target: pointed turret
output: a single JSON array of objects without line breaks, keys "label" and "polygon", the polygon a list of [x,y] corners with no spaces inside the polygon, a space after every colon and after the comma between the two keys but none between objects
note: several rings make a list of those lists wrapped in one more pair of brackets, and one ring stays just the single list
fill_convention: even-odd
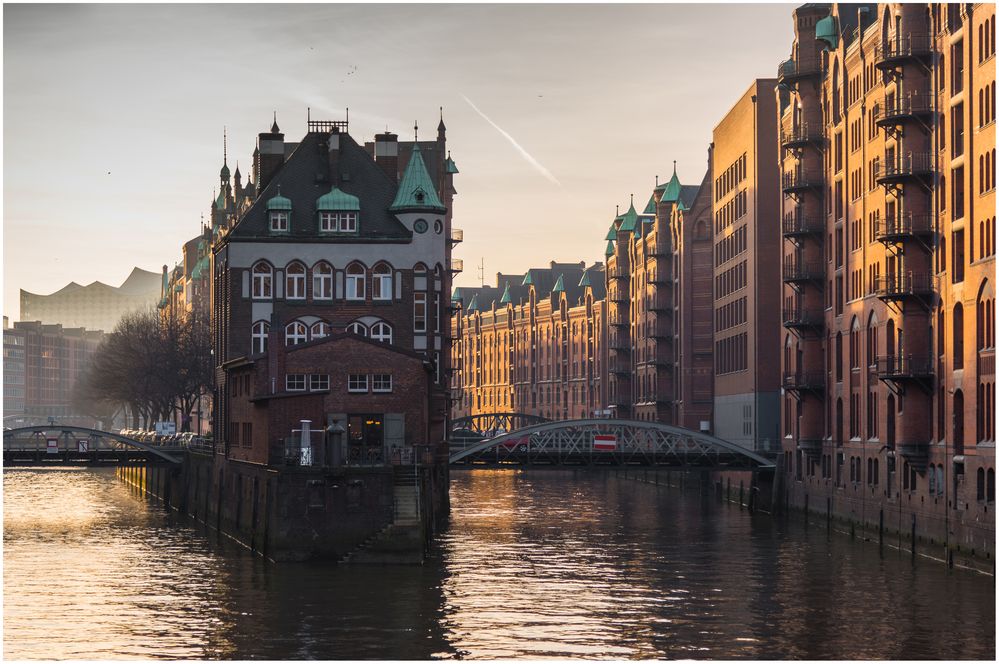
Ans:
[{"label": "pointed turret", "polygon": [[510,292],[510,284],[508,280],[505,285],[505,288],[500,300],[500,305],[512,304],[512,298]]},{"label": "pointed turret", "polygon": [[563,293],[565,290],[564,282],[564,278],[563,274],[560,274],[553,289],[553,293]]},{"label": "pointed turret", "polygon": [[273,121],[272,126],[270,131],[275,134],[280,133],[280,129],[276,121],[276,109],[273,113]]},{"label": "pointed turret", "polygon": [[632,200],[628,211],[620,217],[622,222],[619,231],[634,232],[637,227],[637,222],[638,216],[633,203],[633,194],[632,196]]},{"label": "pointed turret", "polygon": [[676,172],[676,162],[674,159],[674,168],[672,176],[665,189],[662,196],[662,201],[674,203],[678,201],[681,193],[681,185]]},{"label": "pointed turret", "polygon": [[470,312],[479,311],[478,294],[474,294],[466,310]]},{"label": "pointed turret", "polygon": [[227,163],[227,131],[224,127],[224,153],[223,166],[220,171],[220,178],[223,184],[223,189],[230,179],[230,172]]},{"label": "pointed turret", "polygon": [[592,286],[589,275],[589,270],[585,270],[582,275],[580,280],[578,286],[583,288]]},{"label": "pointed turret", "polygon": [[417,212],[424,211],[444,214],[447,210],[441,202],[428,172],[418,144],[414,142],[412,154],[401,181],[394,201],[389,209],[393,212]]}]

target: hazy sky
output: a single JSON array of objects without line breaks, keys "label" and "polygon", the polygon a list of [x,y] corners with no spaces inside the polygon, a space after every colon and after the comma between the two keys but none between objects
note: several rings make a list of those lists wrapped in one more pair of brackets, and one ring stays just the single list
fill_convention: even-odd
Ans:
[{"label": "hazy sky", "polygon": [[458,166],[454,221],[466,233],[455,254],[466,262],[456,285],[478,284],[477,265],[484,256],[486,279],[553,261],[603,260],[604,236],[617,204],[645,204],[657,174],[668,179],[675,158],[682,182],[696,185],[703,176],[712,128],[756,77],[772,77],[792,45],[791,5],[6,5],[4,11],[4,314],[18,317],[18,288],[47,294],[71,281],[119,284],[135,265],[153,271],[179,260],[181,243],[196,234],[219,178],[223,125],[229,128],[229,165],[249,174],[256,134],[269,128],[273,109],[288,141],[298,141],[305,132],[307,106],[315,119],[340,119],[350,107],[350,132],[360,143],[387,127],[410,141],[415,120],[426,138],[435,133],[439,106],[443,106],[450,150]]}]

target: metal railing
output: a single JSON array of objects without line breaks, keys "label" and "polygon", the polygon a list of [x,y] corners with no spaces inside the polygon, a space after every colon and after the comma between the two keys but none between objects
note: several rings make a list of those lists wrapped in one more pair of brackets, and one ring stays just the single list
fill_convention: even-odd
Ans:
[{"label": "metal railing", "polygon": [[779,63],[777,75],[779,81],[791,80],[808,76],[816,75],[820,73],[820,66],[818,60],[808,59],[797,60],[793,58]]},{"label": "metal railing", "polygon": [[811,390],[816,391],[824,389],[825,385],[825,373],[821,371],[797,371],[783,374],[782,385],[786,390]]},{"label": "metal railing", "polygon": [[887,155],[884,161],[878,163],[875,170],[875,178],[879,180],[929,174],[933,173],[933,154],[926,152],[910,152],[890,159]]},{"label": "metal railing", "polygon": [[823,219],[819,216],[811,216],[802,214],[799,208],[793,211],[786,213],[783,220],[782,229],[785,236],[803,235],[821,233],[824,229],[825,225]]},{"label": "metal railing", "polygon": [[824,315],[822,311],[817,309],[813,310],[807,310],[797,307],[785,307],[782,312],[783,325],[786,327],[815,327],[822,326],[824,322]]},{"label": "metal railing", "polygon": [[821,187],[824,180],[820,171],[814,170],[796,169],[782,174],[782,189],[786,192],[788,192],[811,188]]},{"label": "metal railing", "polygon": [[928,92],[910,92],[890,97],[886,97],[883,105],[875,108],[875,121],[889,121],[893,119],[928,113],[932,111],[932,98]]},{"label": "metal railing", "polygon": [[995,376],[995,348],[992,349],[985,349],[978,351],[977,364],[977,376]]},{"label": "metal railing", "polygon": [[875,49],[875,62],[882,63],[889,61],[930,55],[932,51],[930,36],[925,34],[911,34],[899,35],[892,39],[877,45]]},{"label": "metal railing", "polygon": [[877,219],[875,223],[875,237],[880,241],[928,234],[932,232],[932,215],[924,213],[916,214],[909,212],[901,212],[890,216],[886,215],[885,219]]},{"label": "metal railing", "polygon": [[932,359],[927,355],[904,355],[883,355],[876,358],[877,373],[879,378],[884,379],[913,378],[921,378],[933,376]]},{"label": "metal railing", "polygon": [[930,295],[933,291],[933,280],[931,275],[924,273],[908,273],[880,276],[875,278],[874,289],[876,296],[884,298],[897,298],[911,296]]},{"label": "metal railing", "polygon": [[785,260],[783,267],[783,281],[788,282],[815,281],[820,280],[824,277],[824,272],[822,262],[816,261]]},{"label": "metal railing", "polygon": [[782,132],[780,142],[783,147],[788,147],[800,144],[804,144],[820,140],[823,136],[821,127],[817,128],[809,127],[808,123],[801,123],[798,127],[793,127],[788,131]]}]

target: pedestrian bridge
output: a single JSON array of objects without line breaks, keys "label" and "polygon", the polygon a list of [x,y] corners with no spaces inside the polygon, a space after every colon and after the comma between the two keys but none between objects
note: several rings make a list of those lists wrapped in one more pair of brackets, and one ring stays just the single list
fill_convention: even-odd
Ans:
[{"label": "pedestrian bridge", "polygon": [[540,423],[491,437],[474,441],[460,438],[451,442],[450,464],[479,465],[547,465],[659,466],[691,469],[774,469],[774,462],[752,451],[735,444],[701,432],[655,422],[614,419],[580,419]]},{"label": "pedestrian bridge", "polygon": [[185,448],[177,446],[158,446],[134,440],[116,433],[74,426],[52,425],[40,425],[4,430],[3,461],[5,466],[117,463],[142,460],[166,462],[172,464],[179,464]]}]

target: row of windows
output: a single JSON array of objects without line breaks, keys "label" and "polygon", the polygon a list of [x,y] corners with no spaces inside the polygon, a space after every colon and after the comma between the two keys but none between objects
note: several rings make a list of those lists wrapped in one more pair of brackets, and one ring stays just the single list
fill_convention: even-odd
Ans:
[{"label": "row of windows", "polygon": [[248,448],[252,447],[252,423],[229,422],[229,441],[230,445]]},{"label": "row of windows", "polygon": [[745,287],[747,278],[747,263],[744,259],[743,261],[715,277],[715,295],[716,299],[724,297]]},{"label": "row of windows", "polygon": [[985,86],[979,90],[978,100],[979,112],[979,128],[983,127],[995,121],[996,117],[996,92],[995,81]]},{"label": "row of windows", "polygon": [[716,369],[718,375],[746,370],[747,366],[747,344],[748,338],[746,333],[742,333],[722,339],[716,342],[715,357]]},{"label": "row of windows", "polygon": [[995,15],[985,20],[978,28],[978,63],[980,64],[995,54],[996,50],[996,36]]},{"label": "row of windows", "polygon": [[740,157],[733,162],[729,167],[716,178],[715,183],[715,199],[717,202],[746,178],[747,162],[747,156],[744,152]]},{"label": "row of windows", "polygon": [[741,297],[741,298],[717,308],[715,312],[715,331],[722,331],[746,322],[747,310],[747,297]]},{"label": "row of windows", "polygon": [[748,194],[746,189],[743,189],[730,201],[716,210],[715,214],[716,232],[720,233],[726,228],[746,214],[748,210]]},{"label": "row of windows", "polygon": [[[318,213],[319,230],[328,233],[356,233],[358,225],[358,212],[336,212],[322,211]],[[269,214],[269,225],[271,233],[290,233],[290,211],[282,210],[271,210]]]},{"label": "row of windows", "polygon": [[[307,327],[305,323],[298,321],[293,321],[285,326],[285,345],[291,346],[329,336],[331,328],[326,321],[318,321]],[[356,334],[389,344],[393,343],[393,329],[391,325],[383,321],[378,321],[368,326],[356,320],[346,327],[345,332]],[[262,320],[254,323],[251,329],[252,353],[267,353],[268,339],[270,332],[270,323]]]},{"label": "row of windows", "polygon": [[[348,265],[344,273],[346,277],[346,298],[352,300],[362,300],[366,298],[367,284],[371,280],[371,298],[377,300],[390,300],[393,296],[393,267],[382,260],[369,270],[362,263],[354,262]],[[304,300],[308,295],[306,286],[308,281],[309,271],[301,261],[292,261],[285,269],[285,298]],[[251,267],[252,283],[252,298],[257,299],[270,299],[274,297],[274,267],[266,261],[259,261]],[[312,298],[318,300],[331,300],[334,296],[334,267],[326,262],[321,260],[312,267]],[[427,267],[418,263],[413,270],[415,290],[426,290]],[[438,279],[443,273],[438,265],[433,272]]]},{"label": "row of windows", "polygon": [[392,374],[348,374],[348,392],[353,393],[368,393],[370,384],[370,391],[376,393],[387,393],[392,392]]},{"label": "row of windows", "polygon": [[330,387],[330,378],[328,374],[296,374],[286,374],[286,391],[306,391],[307,387],[309,391],[329,391]]},{"label": "row of windows", "polygon": [[747,246],[747,237],[748,233],[746,225],[742,225],[732,234],[718,242],[715,247],[715,263],[716,267],[721,265],[744,252]]},{"label": "row of windows", "polygon": [[995,189],[996,183],[996,151],[994,147],[990,152],[980,155],[979,162],[979,193],[982,194],[988,191]]}]

